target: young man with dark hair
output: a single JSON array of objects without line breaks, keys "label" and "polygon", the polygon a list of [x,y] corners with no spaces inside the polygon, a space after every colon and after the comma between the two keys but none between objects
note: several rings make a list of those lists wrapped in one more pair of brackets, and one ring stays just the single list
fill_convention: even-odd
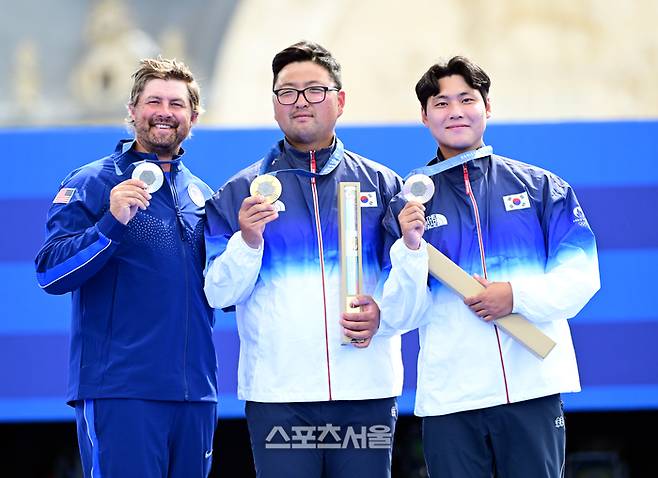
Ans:
[{"label": "young man with dark hair", "polygon": [[[241,348],[238,375],[238,396],[246,402],[246,414],[258,478],[383,477],[390,476],[393,436],[397,414],[396,396],[402,392],[402,367],[399,336],[383,337],[376,335],[380,321],[379,307],[372,297],[388,254],[382,222],[388,201],[400,191],[400,179],[389,169],[345,149],[335,133],[335,124],[345,104],[338,63],[326,49],[314,43],[300,42],[281,51],[273,58],[273,104],[275,118],[285,136],[261,160],[232,177],[207,204],[206,242],[208,259],[205,289],[210,304],[217,308],[235,307]],[[353,313],[341,313],[338,211],[338,182],[360,182],[364,293],[352,301]],[[258,175],[275,174],[283,186],[280,198],[272,205],[261,195],[250,196],[250,184]],[[342,334],[358,340],[355,344],[341,345]]]},{"label": "young man with dark hair", "polygon": [[[454,57],[446,64],[435,64],[423,75],[416,87],[423,121],[438,144],[437,156],[426,167],[414,171],[430,176],[436,192],[427,204],[394,198],[386,228],[397,240],[391,248],[391,270],[384,287],[382,306],[383,327],[402,329],[419,328],[420,345],[415,413],[423,418],[424,452],[430,476],[482,478],[494,476],[526,478],[555,478],[564,474],[565,430],[560,393],[580,391],[576,359],[567,320],[577,314],[600,287],[595,239],[571,187],[559,177],[543,169],[493,154],[492,149],[484,144],[483,135],[491,110],[488,94],[491,80],[481,68],[463,57]],[[484,287],[483,292],[463,300],[428,274],[428,242],[474,276]],[[520,313],[558,344],[544,360],[535,356],[495,325],[494,320],[512,313]]]},{"label": "young man with dark hair", "polygon": [[217,365],[212,337],[213,313],[203,294],[204,243],[202,222],[205,201],[213,192],[183,165],[181,143],[187,138],[201,111],[199,87],[188,68],[182,62],[160,58],[143,60],[133,76],[134,84],[128,105],[129,123],[134,131],[134,139],[120,141],[113,154],[73,171],[62,183],[48,213],[46,240],[35,261],[39,285],[50,294],[72,293],[73,306],[68,401],[75,408],[84,477],[159,478],[205,478],[210,470],[216,415]]}]

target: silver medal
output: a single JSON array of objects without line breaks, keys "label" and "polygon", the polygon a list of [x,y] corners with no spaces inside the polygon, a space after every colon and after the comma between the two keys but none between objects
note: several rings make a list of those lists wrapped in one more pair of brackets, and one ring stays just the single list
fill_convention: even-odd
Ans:
[{"label": "silver medal", "polygon": [[434,194],[435,190],[434,184],[432,180],[429,176],[422,174],[414,174],[407,179],[404,184],[402,190],[402,195],[405,200],[418,202],[423,204],[429,201]]},{"label": "silver medal", "polygon": [[137,165],[132,174],[132,179],[137,179],[142,181],[147,184],[146,190],[151,194],[156,192],[163,185],[164,179],[164,175],[161,168],[156,164],[149,162],[145,162]]}]

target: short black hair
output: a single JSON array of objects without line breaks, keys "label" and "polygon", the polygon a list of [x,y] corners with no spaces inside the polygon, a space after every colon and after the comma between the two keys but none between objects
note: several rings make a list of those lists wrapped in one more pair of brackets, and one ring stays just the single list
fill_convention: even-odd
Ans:
[{"label": "short black hair", "polygon": [[300,41],[288,47],[276,54],[272,61],[273,81],[273,86],[275,85],[279,72],[286,66],[291,63],[296,62],[310,61],[319,65],[326,69],[329,73],[337,88],[342,89],[341,76],[341,69],[340,65],[327,49],[316,43],[305,41]]},{"label": "short black hair", "polygon": [[487,102],[488,95],[491,82],[489,77],[483,69],[463,56],[455,56],[446,63],[438,63],[433,65],[425,72],[416,85],[415,89],[417,97],[424,112],[425,111],[428,99],[440,93],[439,84],[440,79],[448,76],[457,75],[462,76],[467,84],[472,88],[478,90],[481,94],[484,101]]}]

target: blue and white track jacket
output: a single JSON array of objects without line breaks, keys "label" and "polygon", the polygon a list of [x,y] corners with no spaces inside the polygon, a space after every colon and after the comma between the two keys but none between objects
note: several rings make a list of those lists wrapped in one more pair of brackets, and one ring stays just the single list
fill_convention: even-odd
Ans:
[{"label": "blue and white track jacket", "polygon": [[172,162],[170,177],[152,197],[149,208],[138,213],[125,227],[109,211],[109,193],[114,186],[131,177],[135,162],[146,160],[157,162],[157,156],[135,152],[132,141],[121,141],[112,155],[77,169],[64,180],[57,198],[50,207],[46,228],[46,240],[35,261],[39,285],[50,294],[72,293],[72,322],[68,400],[107,398],[128,398],[179,401],[216,401],[216,358],[212,339],[213,311],[208,305],[203,292],[204,247],[203,236],[204,201],[213,194],[209,187],[190,172],[178,158]]},{"label": "blue and white track jacket", "polygon": [[[577,314],[600,287],[595,239],[571,187],[560,178],[543,169],[492,154],[432,176],[436,191],[426,208],[426,226],[423,243],[418,251],[410,251],[399,238],[391,248],[392,269],[384,287],[382,306],[383,327],[398,329],[419,328],[420,346],[415,413],[420,416],[439,415],[521,401],[557,393],[580,391],[580,385],[574,349],[567,320]],[[425,241],[433,245],[470,274],[476,273],[492,281],[510,281],[513,291],[513,312],[522,314],[556,342],[556,346],[544,360],[539,359],[499,328],[476,317],[457,295],[428,274],[428,260]],[[392,235],[399,237],[397,215],[405,202],[397,196],[391,204],[386,226]]]},{"label": "blue and white track jacket", "polygon": [[[389,200],[400,191],[400,178],[389,169],[343,149],[342,143],[337,139],[332,148],[304,153],[295,150],[284,141],[278,142],[265,158],[242,171],[228,181],[206,205],[207,216],[206,243],[208,262],[206,273],[205,290],[210,304],[217,308],[236,307],[236,318],[241,343],[238,373],[238,397],[245,400],[265,402],[294,402],[373,399],[400,395],[402,386],[402,367],[399,336],[385,337],[375,336],[369,346],[364,349],[341,345],[340,306],[340,276],[337,189],[340,181],[359,181],[362,194],[362,227],[364,294],[374,294],[387,253],[382,222]],[[253,250],[243,241],[239,230],[238,213],[243,200],[248,196],[250,183],[259,174],[292,168],[305,171],[320,171],[315,179],[293,172],[281,172],[276,175],[282,184],[282,193],[278,202],[279,218],[265,226],[263,247]]]}]

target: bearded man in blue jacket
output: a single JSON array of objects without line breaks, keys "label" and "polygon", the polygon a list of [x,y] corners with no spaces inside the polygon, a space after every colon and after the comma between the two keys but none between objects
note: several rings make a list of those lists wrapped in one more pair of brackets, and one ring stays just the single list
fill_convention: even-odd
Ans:
[{"label": "bearded man in blue jacket", "polygon": [[159,478],[206,477],[210,471],[216,416],[217,365],[212,337],[213,313],[203,294],[204,243],[203,238],[204,203],[213,191],[183,165],[181,143],[187,138],[201,111],[199,87],[188,68],[178,61],[160,58],[143,60],[135,73],[128,109],[134,139],[120,141],[113,154],[73,171],[62,183],[48,213],[45,242],[35,261],[39,285],[50,294],[72,293],[73,310],[70,357],[68,401],[75,408],[84,477]]}]

